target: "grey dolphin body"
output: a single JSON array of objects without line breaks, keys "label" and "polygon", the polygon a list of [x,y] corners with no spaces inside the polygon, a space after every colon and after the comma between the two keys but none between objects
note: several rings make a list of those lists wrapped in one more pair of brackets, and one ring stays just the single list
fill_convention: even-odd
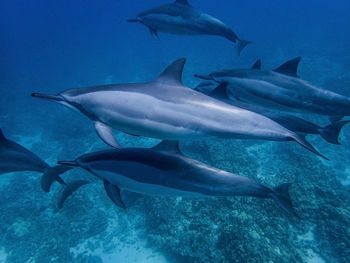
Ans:
[{"label": "grey dolphin body", "polygon": [[195,88],[198,90],[203,90],[202,92],[220,100],[235,106],[251,111],[258,113],[267,117],[275,121],[283,126],[289,130],[299,134],[316,134],[321,136],[325,140],[330,143],[335,144],[340,144],[339,139],[339,135],[343,126],[350,122],[346,120],[341,121],[337,121],[326,126],[322,127],[318,125],[299,117],[293,115],[288,113],[272,110],[267,109],[259,106],[250,104],[237,100],[233,99],[229,97],[227,87],[227,83],[220,84],[220,85],[213,89],[213,85],[216,85],[212,82],[203,82]]},{"label": "grey dolphin body", "polygon": [[297,67],[302,57],[297,57],[288,61],[279,67],[273,70],[262,70],[260,67],[260,61],[257,61],[251,69],[236,69],[214,72],[208,75],[196,75],[198,78],[215,80],[220,83],[227,82],[229,83],[230,96],[234,97],[235,99],[271,108],[275,108],[288,111],[309,112],[323,115],[334,116],[350,116],[350,98],[327,90],[318,88],[306,81],[299,78],[297,74]]},{"label": "grey dolphin body", "polygon": [[265,116],[233,106],[210,97],[183,85],[181,80],[185,59],[179,59],[166,68],[160,76],[154,80],[146,83],[110,85],[68,90],[56,95],[33,93],[32,96],[58,102],[72,108],[76,109],[88,117],[94,122],[97,133],[104,142],[114,147],[120,148],[112,133],[113,128],[129,134],[168,140],[176,140],[209,137],[246,139],[258,139],[280,141],[287,141],[294,140],[316,154],[320,155],[303,137],[288,130]]},{"label": "grey dolphin body", "polygon": [[22,171],[31,171],[38,172],[43,174],[41,181],[41,185],[43,190],[47,192],[50,190],[51,185],[55,180],[62,184],[66,183],[61,179],[59,175],[71,169],[70,167],[59,165],[51,167],[48,164],[35,154],[17,143],[5,138],[0,128],[0,174]]},{"label": "grey dolphin body", "polygon": [[136,19],[128,19],[129,22],[138,22],[148,27],[152,35],[158,37],[157,32],[163,32],[172,34],[193,35],[214,35],[221,36],[235,43],[238,43],[237,49],[239,54],[245,46],[252,41],[241,40],[229,27],[219,20],[207,14],[203,13],[189,5],[187,0],[178,0],[173,3],[159,6],[140,13]]},{"label": "grey dolphin body", "polygon": [[288,191],[290,184],[284,184],[273,189],[264,186],[249,178],[237,175],[205,165],[205,164],[184,156],[180,151],[177,142],[169,141],[164,141],[151,149],[137,148],[129,148],[104,151],[86,154],[73,161],[60,161],[59,163],[65,165],[77,166],[85,169],[103,180],[107,194],[117,206],[125,208],[125,206],[120,195],[120,190],[125,190],[153,196],[181,196],[186,197],[233,196],[248,196],[274,199],[285,212],[292,215],[296,215],[293,210]]}]

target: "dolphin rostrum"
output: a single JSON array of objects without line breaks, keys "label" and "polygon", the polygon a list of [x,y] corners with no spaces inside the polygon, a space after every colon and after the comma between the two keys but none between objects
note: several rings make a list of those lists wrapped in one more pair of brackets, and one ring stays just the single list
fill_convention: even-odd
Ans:
[{"label": "dolphin rostrum", "polygon": [[76,89],[70,89],[55,95],[50,95],[33,92],[32,96],[58,102],[81,112],[93,121],[98,135],[105,143],[116,148],[120,147],[113,135],[112,128],[116,129],[128,134],[167,140],[176,140],[209,137],[247,139],[258,139],[278,141],[295,141],[316,154],[325,158],[303,137],[285,128],[267,117],[225,103],[184,86],[181,79],[184,65],[186,60],[182,57],[171,64],[154,80],[144,83],[107,85]]},{"label": "dolphin rostrum", "polygon": [[253,104],[257,104],[261,106],[287,111],[308,112],[335,117],[340,116],[350,116],[350,98],[331,91],[319,88],[314,86],[308,82],[298,77],[297,70],[301,57],[297,57],[286,62],[274,70],[262,70],[260,59],[255,63],[252,68],[246,69],[233,69],[214,72],[208,75],[194,75],[199,78],[209,80],[214,80],[220,83],[229,82],[230,95],[236,99]]},{"label": "dolphin rostrum", "polygon": [[75,167],[80,167],[90,172],[103,180],[107,194],[118,207],[126,208],[120,193],[123,190],[154,196],[170,196],[197,197],[201,198],[213,196],[223,197],[232,196],[247,196],[274,199],[281,208],[290,215],[297,216],[293,209],[291,200],[288,191],[290,184],[283,184],[272,189],[265,186],[249,178],[237,175],[211,167],[205,164],[185,156],[181,152],[177,141],[163,141],[151,149],[139,148],[130,148],[109,150],[86,154],[79,157],[73,161],[59,161],[60,164]]},{"label": "dolphin rostrum", "polygon": [[138,14],[137,18],[126,20],[129,22],[138,22],[149,28],[151,34],[157,38],[158,38],[158,32],[163,32],[172,34],[191,35],[214,35],[221,36],[235,43],[237,42],[237,50],[239,55],[242,50],[247,44],[251,43],[251,41],[241,40],[229,27],[219,20],[192,7],[187,0],[176,0],[175,2],[159,6],[142,12]]},{"label": "dolphin rostrum", "polygon": [[208,88],[213,86],[213,82],[203,82],[196,87],[197,90],[201,90],[210,96],[235,106],[251,111],[258,113],[267,117],[275,121],[283,126],[289,130],[299,134],[316,134],[321,136],[325,140],[330,143],[340,145],[339,139],[339,135],[343,126],[350,122],[349,120],[342,120],[334,122],[326,126],[322,127],[309,121],[297,116],[288,113],[271,110],[255,105],[250,104],[237,100],[231,99],[229,95],[229,91],[227,88],[228,83],[223,83],[212,90]]}]

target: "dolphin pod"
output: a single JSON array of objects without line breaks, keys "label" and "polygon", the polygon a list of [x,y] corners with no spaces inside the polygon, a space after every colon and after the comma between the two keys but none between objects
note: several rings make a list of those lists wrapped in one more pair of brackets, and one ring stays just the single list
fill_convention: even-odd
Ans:
[{"label": "dolphin pod", "polygon": [[[58,200],[59,208],[62,208],[64,202],[74,191],[79,188],[75,186],[81,182],[77,181],[67,184],[59,175],[73,168],[71,167],[62,165],[58,165],[51,167],[43,160],[35,154],[17,143],[7,139],[3,134],[2,130],[0,128],[0,174],[12,173],[13,172],[29,171],[42,173],[43,175],[41,179],[41,186],[43,191],[49,192],[51,187],[52,183],[56,181],[65,186],[65,190],[59,198]],[[85,184],[89,182],[84,181]]]},{"label": "dolphin pod", "polygon": [[339,139],[339,135],[343,126],[350,122],[350,121],[346,120],[342,120],[334,122],[326,126],[322,127],[318,125],[299,117],[287,113],[270,110],[262,107],[251,104],[246,103],[238,100],[230,99],[229,92],[227,88],[228,83],[223,83],[218,86],[212,90],[213,82],[203,82],[195,88],[198,90],[203,90],[203,92],[213,97],[240,108],[246,109],[263,115],[275,121],[290,130],[296,133],[301,134],[315,134],[319,135],[326,141],[332,144],[340,145]]},{"label": "dolphin pod", "polygon": [[307,112],[336,117],[350,116],[350,98],[324,89],[318,88],[306,81],[298,77],[297,71],[301,56],[290,60],[273,70],[261,70],[261,62],[259,59],[250,69],[233,69],[214,72],[208,75],[195,75],[196,77],[207,80],[213,80],[220,83],[227,82],[229,86],[230,95],[237,100],[270,108],[274,108],[285,111],[290,111]]},{"label": "dolphin pod", "polygon": [[181,35],[214,35],[223,37],[237,44],[237,52],[239,56],[245,46],[253,42],[240,39],[234,32],[232,29],[216,18],[202,12],[196,9],[189,4],[187,0],[177,0],[170,4],[161,5],[142,12],[135,18],[126,20],[129,22],[137,22],[146,26],[152,35],[158,39],[158,32],[162,32]]},{"label": "dolphin pod", "polygon": [[293,209],[291,200],[288,191],[290,184],[286,183],[271,189],[251,179],[211,167],[200,162],[189,158],[183,155],[177,141],[163,141],[151,149],[141,148],[129,148],[109,150],[85,154],[72,161],[59,161],[60,164],[75,167],[81,167],[99,178],[103,180],[107,194],[116,205],[122,208],[126,207],[121,196],[121,190],[125,190],[153,196],[178,196],[196,198],[203,198],[213,196],[225,197],[230,196],[247,196],[274,199],[283,210],[290,215],[297,216]]},{"label": "dolphin pod", "polygon": [[227,104],[187,87],[182,84],[182,73],[186,59],[182,58],[177,60],[171,64],[154,80],[144,83],[122,84],[108,85],[66,90],[56,95],[37,93],[31,93],[35,97],[57,102],[79,111],[93,121],[98,135],[107,144],[116,148],[121,148],[112,133],[112,128],[132,135],[149,137],[166,140],[177,140],[208,137],[245,139],[257,139],[277,141],[295,141],[312,152],[326,159],[328,159],[318,152],[303,136],[289,130],[272,120],[260,114]]}]

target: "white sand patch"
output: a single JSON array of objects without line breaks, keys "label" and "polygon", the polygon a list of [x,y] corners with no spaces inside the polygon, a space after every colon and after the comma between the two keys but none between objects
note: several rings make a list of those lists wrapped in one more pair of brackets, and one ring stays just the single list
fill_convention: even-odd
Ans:
[{"label": "white sand patch", "polygon": [[308,241],[312,242],[315,241],[314,234],[314,226],[313,226],[308,230],[309,231],[301,235],[298,235],[298,240],[303,241]]},{"label": "white sand patch", "polygon": [[350,186],[350,168],[346,168],[345,173],[345,178],[341,180],[341,184],[343,184],[345,186]]},{"label": "white sand patch", "polygon": [[23,220],[19,219],[11,225],[11,227],[16,235],[19,237],[21,237],[28,233],[29,233],[29,229],[31,225],[30,221]]},{"label": "white sand patch", "polygon": [[[152,251],[152,249],[146,247],[145,242],[139,239],[135,239],[135,237],[125,240],[121,241],[116,237],[109,246],[112,246],[116,249],[112,252],[111,251],[105,252],[100,240],[93,238],[86,240],[82,243],[73,248],[69,249],[76,259],[76,257],[81,254],[87,255],[96,256],[100,257],[104,263],[126,262],[130,263],[135,262],[164,263],[168,261],[159,253]],[[91,247],[98,247],[95,249],[91,249]]]},{"label": "white sand patch", "polygon": [[6,252],[4,248],[0,248],[0,262],[6,262],[8,254]]},{"label": "white sand patch", "polygon": [[115,219],[110,221],[105,233],[113,233],[113,238],[107,245],[103,244],[103,240],[95,237],[88,239],[74,247],[69,249],[75,258],[82,254],[85,255],[98,256],[105,263],[125,262],[130,263],[134,262],[136,263],[140,262],[151,263],[166,263],[167,261],[163,255],[159,252],[153,251],[152,248],[147,247],[146,242],[139,237],[137,232],[132,230],[132,227],[128,227],[119,225],[118,220]]},{"label": "white sand patch", "polygon": [[308,263],[326,263],[321,257],[319,254],[315,253],[312,249],[308,249],[308,257],[306,261]]}]

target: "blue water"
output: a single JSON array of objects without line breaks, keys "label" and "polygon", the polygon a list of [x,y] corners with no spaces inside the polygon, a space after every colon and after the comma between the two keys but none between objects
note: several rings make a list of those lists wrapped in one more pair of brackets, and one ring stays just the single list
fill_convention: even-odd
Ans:
[{"label": "blue water", "polygon": [[[340,137],[342,147],[328,144],[316,136],[309,136],[309,141],[332,161],[324,161],[295,144],[257,141],[219,140],[186,141],[180,144],[186,154],[213,166],[258,180],[266,185],[273,186],[286,182],[293,182],[291,193],[294,206],[302,221],[290,218],[277,208],[273,201],[239,197],[198,200],[179,198],[154,198],[134,195],[126,196],[128,209],[123,211],[113,205],[106,195],[100,181],[82,171],[72,171],[64,178],[88,178],[92,183],[79,189],[65,204],[63,210],[57,211],[56,201],[60,187],[56,184],[48,195],[40,189],[40,175],[31,172],[0,175],[0,262],[256,262],[350,262],[350,168],[350,127],[345,127]],[[0,125],[7,137],[30,149],[52,165],[61,159],[71,159],[84,153],[107,148],[96,135],[91,122],[81,115],[57,104],[42,101],[29,97],[32,92],[56,93],[65,89],[112,83],[139,82],[153,79],[172,61],[181,57],[187,57],[184,73],[184,84],[192,88],[199,82],[192,76],[196,73],[206,73],[224,68],[242,68],[250,66],[260,57],[264,68],[272,68],[295,56],[302,56],[298,74],[315,85],[350,96],[350,2],[346,0],[328,1],[324,0],[294,1],[265,0],[229,1],[189,1],[193,6],[220,19],[228,25],[242,38],[255,41],[238,58],[233,44],[225,39],[211,36],[178,36],[159,33],[160,40],[154,40],[145,26],[126,22],[127,18],[135,17],[139,12],[168,1],[118,0],[87,1],[1,0],[0,6]],[[115,132],[121,145],[148,147],[155,144],[155,140],[133,137]],[[303,115],[320,124],[328,123],[324,117]]]}]

